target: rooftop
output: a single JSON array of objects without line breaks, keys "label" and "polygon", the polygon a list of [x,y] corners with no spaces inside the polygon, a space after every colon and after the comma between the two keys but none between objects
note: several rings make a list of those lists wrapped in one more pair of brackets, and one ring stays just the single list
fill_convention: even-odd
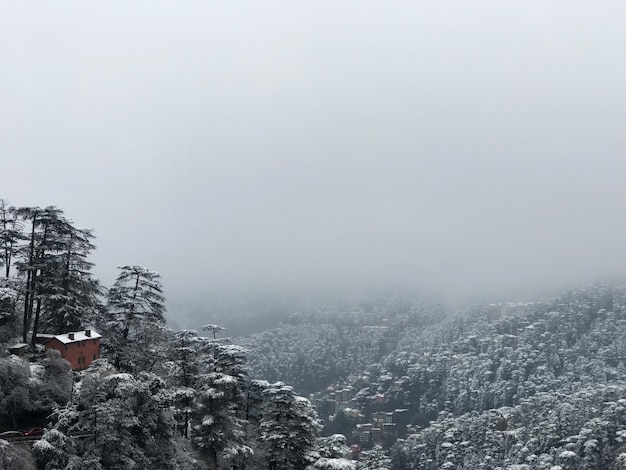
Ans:
[{"label": "rooftop", "polygon": [[101,338],[101,335],[92,329],[90,331],[89,329],[76,332],[69,332],[64,334],[58,335],[51,335],[51,337],[56,339],[62,343],[65,344],[93,339]]}]

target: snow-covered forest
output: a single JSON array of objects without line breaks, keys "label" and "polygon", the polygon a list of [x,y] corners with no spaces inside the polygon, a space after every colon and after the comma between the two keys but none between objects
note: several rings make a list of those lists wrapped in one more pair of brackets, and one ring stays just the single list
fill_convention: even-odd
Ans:
[{"label": "snow-covered forest", "polygon": [[[142,266],[124,265],[112,286],[105,288],[93,275],[89,256],[95,249],[93,232],[76,227],[60,208],[15,207],[0,202],[1,281],[0,296],[0,467],[10,469],[123,469],[319,469],[386,470],[485,469],[519,470],[626,469],[626,288],[616,285],[601,285],[566,292],[558,297],[521,303],[473,304],[453,313],[435,299],[414,295],[384,295],[294,311],[280,326],[241,338],[230,338],[219,324],[206,324],[201,331],[168,329],[166,322],[165,290],[159,274]],[[84,370],[73,370],[57,350],[44,351],[38,340],[41,334],[54,335],[87,329],[102,334],[101,355]],[[42,426],[42,435],[32,439],[11,434],[31,426]],[[23,343],[25,354],[9,354],[8,347]]]},{"label": "snow-covered forest", "polygon": [[[323,311],[299,318],[300,326],[290,325],[254,336],[245,342],[253,351],[251,365],[257,373],[276,377],[287,376],[304,390],[310,391],[298,371],[311,371],[326,379],[313,400],[325,422],[324,433],[345,433],[349,443],[361,441],[364,448],[379,443],[389,450],[391,461],[386,468],[395,470],[466,469],[626,469],[626,289],[612,285],[599,285],[571,291],[555,298],[535,302],[474,305],[456,314],[445,315],[440,305],[388,298],[372,309],[372,302],[344,313]],[[383,424],[380,438],[372,438],[372,424],[386,415],[394,422]],[[349,390],[348,398],[339,398],[338,390]]]}]

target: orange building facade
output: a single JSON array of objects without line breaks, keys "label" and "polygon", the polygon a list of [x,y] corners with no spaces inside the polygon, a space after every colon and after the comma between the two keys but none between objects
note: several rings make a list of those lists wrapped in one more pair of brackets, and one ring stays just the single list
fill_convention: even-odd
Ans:
[{"label": "orange building facade", "polygon": [[59,351],[62,357],[69,362],[73,370],[82,370],[87,368],[92,362],[100,357],[100,341],[101,335],[90,329],[78,332],[72,332],[60,335],[53,336],[45,342],[45,349],[55,349]]}]

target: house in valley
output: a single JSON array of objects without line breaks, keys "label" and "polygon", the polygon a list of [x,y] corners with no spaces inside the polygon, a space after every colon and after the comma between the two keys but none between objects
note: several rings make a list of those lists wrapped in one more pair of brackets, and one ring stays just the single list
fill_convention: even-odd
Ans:
[{"label": "house in valley", "polygon": [[46,350],[55,349],[59,351],[62,357],[69,362],[73,370],[82,370],[87,368],[92,362],[100,357],[100,341],[101,335],[92,329],[87,329],[79,332],[72,332],[59,335],[45,335],[45,338],[41,338]]}]

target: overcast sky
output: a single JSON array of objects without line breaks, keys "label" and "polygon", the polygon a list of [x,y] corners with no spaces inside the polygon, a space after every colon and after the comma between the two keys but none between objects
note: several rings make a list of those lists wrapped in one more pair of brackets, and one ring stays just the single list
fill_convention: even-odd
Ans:
[{"label": "overcast sky", "polygon": [[456,296],[522,292],[586,282],[626,273],[626,2],[601,0],[451,1],[94,1],[0,1],[0,195],[15,205],[57,205],[78,225],[96,230],[95,274],[109,286],[119,265],[140,264],[161,272],[167,295],[176,298],[223,290],[336,288],[375,285],[417,287]]}]

